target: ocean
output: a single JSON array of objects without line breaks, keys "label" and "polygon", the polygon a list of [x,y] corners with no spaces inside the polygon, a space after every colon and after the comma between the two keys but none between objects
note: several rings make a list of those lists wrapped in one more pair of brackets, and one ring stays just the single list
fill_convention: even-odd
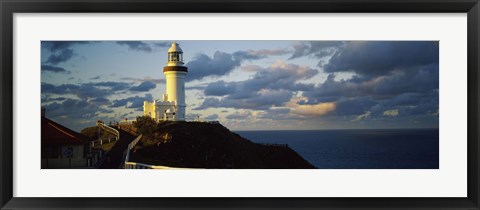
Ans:
[{"label": "ocean", "polygon": [[236,133],[256,143],[279,144],[286,144],[314,166],[320,169],[439,169],[439,129],[380,129],[378,130],[303,130],[287,131],[283,130],[279,131],[233,131]]}]

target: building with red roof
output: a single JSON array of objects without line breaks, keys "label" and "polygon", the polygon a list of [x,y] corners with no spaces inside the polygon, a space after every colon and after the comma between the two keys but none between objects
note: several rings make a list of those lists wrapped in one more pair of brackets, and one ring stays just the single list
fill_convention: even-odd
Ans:
[{"label": "building with red roof", "polygon": [[76,132],[54,121],[49,119],[44,116],[44,111],[42,108],[41,127],[41,156],[42,162],[41,167],[42,169],[57,168],[87,168],[92,167],[98,159],[97,156],[92,154],[92,150],[91,143],[93,140],[82,134]]}]

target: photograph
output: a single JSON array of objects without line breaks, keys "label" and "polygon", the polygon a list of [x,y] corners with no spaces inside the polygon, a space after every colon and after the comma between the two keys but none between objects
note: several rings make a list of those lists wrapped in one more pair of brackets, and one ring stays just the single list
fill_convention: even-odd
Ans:
[{"label": "photograph", "polygon": [[439,40],[402,40],[279,40],[41,40],[41,49],[41,143],[41,169],[287,169],[439,169]]}]

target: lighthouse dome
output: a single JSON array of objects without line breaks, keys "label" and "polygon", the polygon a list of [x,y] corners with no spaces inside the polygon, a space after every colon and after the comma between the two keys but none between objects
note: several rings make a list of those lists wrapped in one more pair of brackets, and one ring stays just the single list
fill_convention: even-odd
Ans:
[{"label": "lighthouse dome", "polygon": [[173,42],[171,46],[168,51],[169,53],[172,52],[180,52],[184,53],[183,52],[182,50],[176,42]]}]

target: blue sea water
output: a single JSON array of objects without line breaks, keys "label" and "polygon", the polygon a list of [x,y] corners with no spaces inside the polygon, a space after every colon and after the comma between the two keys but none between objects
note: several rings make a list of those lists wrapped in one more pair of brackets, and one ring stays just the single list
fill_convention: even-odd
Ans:
[{"label": "blue sea water", "polygon": [[257,143],[276,144],[286,144],[298,153],[306,160],[318,168],[323,169],[439,169],[439,129],[383,129],[381,130],[339,130],[277,131],[234,131],[243,137]]}]

